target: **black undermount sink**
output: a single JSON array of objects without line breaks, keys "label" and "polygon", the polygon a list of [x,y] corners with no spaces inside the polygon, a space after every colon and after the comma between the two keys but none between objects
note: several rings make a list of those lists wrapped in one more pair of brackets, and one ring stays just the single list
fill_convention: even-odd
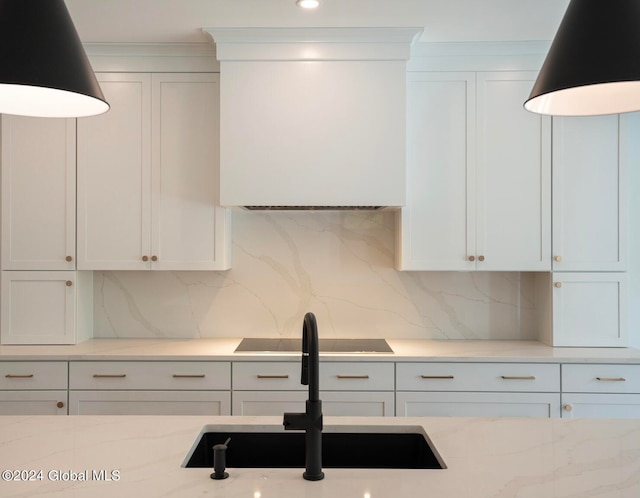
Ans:
[{"label": "black undermount sink", "polygon": [[[376,428],[376,432],[353,432],[357,428],[342,426],[338,432],[328,428],[322,433],[322,467],[327,468],[421,469],[442,469],[447,467],[420,428],[407,432],[395,430],[393,426],[382,429]],[[226,463],[228,468],[305,468],[305,434],[301,432],[266,432],[238,431],[238,426],[233,427],[233,431],[225,431],[219,426],[211,426],[205,429],[185,460],[184,467],[194,467],[209,468],[213,467],[213,445],[222,444],[231,437],[226,452]]]}]

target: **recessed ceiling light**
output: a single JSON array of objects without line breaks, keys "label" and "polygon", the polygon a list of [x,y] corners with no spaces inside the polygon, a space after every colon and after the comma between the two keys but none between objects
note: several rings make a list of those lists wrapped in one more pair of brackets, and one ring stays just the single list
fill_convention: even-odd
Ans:
[{"label": "recessed ceiling light", "polygon": [[320,0],[297,0],[296,3],[297,6],[307,9],[313,9],[318,7],[320,2],[318,1]]}]

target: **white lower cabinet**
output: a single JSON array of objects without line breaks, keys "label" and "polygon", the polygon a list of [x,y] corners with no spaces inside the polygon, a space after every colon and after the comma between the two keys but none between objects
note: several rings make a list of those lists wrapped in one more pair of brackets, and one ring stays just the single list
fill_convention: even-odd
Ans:
[{"label": "white lower cabinet", "polygon": [[562,418],[625,418],[640,419],[640,394],[591,394],[563,393],[562,398]]},{"label": "white lower cabinet", "polygon": [[[395,416],[394,386],[394,363],[352,362],[322,362],[320,368],[320,395],[324,415],[343,416]],[[281,415],[285,412],[302,412],[305,408],[305,402],[308,397],[307,387],[300,383],[300,361],[294,362],[233,362],[233,389],[232,414],[237,415]]]},{"label": "white lower cabinet", "polygon": [[[394,416],[395,412],[394,392],[350,392],[320,391],[320,397],[322,404],[322,411],[325,416]],[[308,398],[308,391],[233,391],[232,415],[256,416],[261,415],[271,415],[275,416],[282,415],[286,412],[305,412],[305,402]]]},{"label": "white lower cabinet", "polygon": [[[584,363],[452,362],[329,361],[320,363],[320,396],[325,416],[416,416],[594,418],[640,418],[640,364],[616,363]],[[307,387],[300,383],[300,361],[188,361],[0,361],[0,415],[213,415],[280,416],[287,412],[303,412],[308,395]]]},{"label": "white lower cabinet", "polygon": [[549,417],[554,418],[560,416],[560,378],[559,365],[549,364],[515,363],[468,363],[426,362],[424,363],[398,363],[396,367],[396,415],[401,416],[476,416],[483,417],[506,416],[531,417]]},{"label": "white lower cabinet", "polygon": [[166,415],[230,415],[230,362],[152,361],[72,361],[69,365],[69,413],[76,415],[147,415],[151,414]]},{"label": "white lower cabinet", "polygon": [[0,365],[0,415],[67,415],[67,388],[68,384],[67,371],[67,362],[50,362],[2,361]]},{"label": "white lower cabinet", "polygon": [[396,396],[397,416],[449,416],[472,417],[525,417],[558,418],[560,413],[560,393],[509,393],[465,392],[398,392]]},{"label": "white lower cabinet", "polygon": [[563,387],[562,402],[562,418],[640,418],[640,365],[608,364],[571,364],[562,366],[562,383]]},{"label": "white lower cabinet", "polygon": [[69,391],[69,415],[230,415],[230,393],[218,391]]},{"label": "white lower cabinet", "polygon": [[0,415],[67,415],[67,389],[60,391],[0,391]]}]

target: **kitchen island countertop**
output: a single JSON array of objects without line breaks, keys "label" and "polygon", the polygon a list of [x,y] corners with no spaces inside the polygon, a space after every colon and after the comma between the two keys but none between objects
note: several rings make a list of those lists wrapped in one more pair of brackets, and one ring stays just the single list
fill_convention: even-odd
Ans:
[{"label": "kitchen island countertop", "polygon": [[367,425],[410,424],[423,426],[448,468],[444,470],[393,470],[325,469],[326,478],[312,483],[301,478],[302,469],[228,469],[230,477],[222,482],[209,479],[210,469],[180,467],[199,432],[206,424],[227,425],[242,423],[280,426],[282,417],[50,416],[4,416],[0,428],[0,467],[3,471],[0,492],[3,497],[45,496],[50,497],[176,497],[213,496],[220,498],[294,498],[307,497],[374,498],[430,496],[441,498],[542,498],[581,497],[634,498],[640,496],[640,420],[602,420],[442,418],[325,418],[325,426],[348,424]]}]

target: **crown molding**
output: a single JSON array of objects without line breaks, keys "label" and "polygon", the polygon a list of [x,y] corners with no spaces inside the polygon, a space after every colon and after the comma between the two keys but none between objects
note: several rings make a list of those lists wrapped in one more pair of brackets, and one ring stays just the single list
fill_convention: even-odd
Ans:
[{"label": "crown molding", "polygon": [[219,72],[219,64],[216,58],[215,47],[209,43],[161,43],[147,44],[103,43],[89,43],[84,45],[86,52],[94,71],[101,72]]}]

